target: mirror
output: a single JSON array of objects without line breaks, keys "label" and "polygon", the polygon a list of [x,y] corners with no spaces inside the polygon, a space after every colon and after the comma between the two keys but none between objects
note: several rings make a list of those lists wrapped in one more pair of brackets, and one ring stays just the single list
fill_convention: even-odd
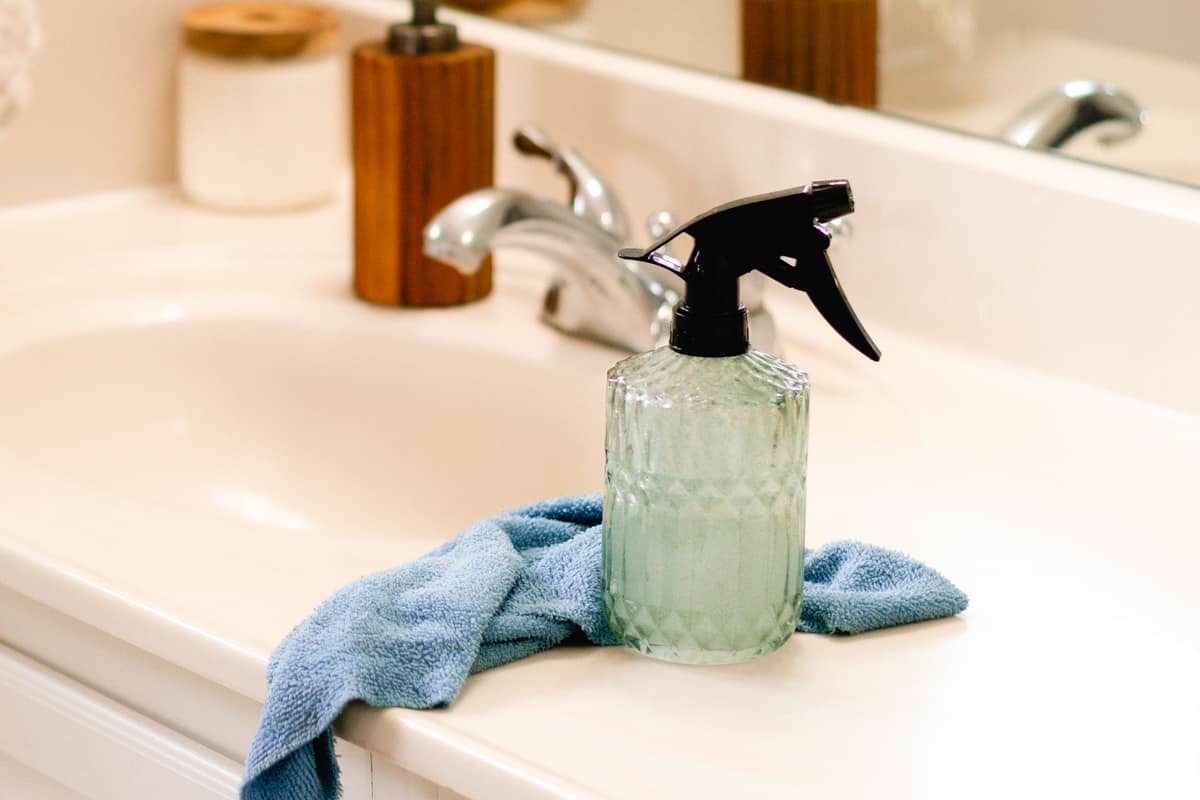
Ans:
[{"label": "mirror", "polygon": [[867,108],[921,122],[1186,183],[1200,184],[1200,4],[1194,0],[1143,0],[1137,4],[1104,0],[749,0],[452,0],[451,5],[572,39]]}]

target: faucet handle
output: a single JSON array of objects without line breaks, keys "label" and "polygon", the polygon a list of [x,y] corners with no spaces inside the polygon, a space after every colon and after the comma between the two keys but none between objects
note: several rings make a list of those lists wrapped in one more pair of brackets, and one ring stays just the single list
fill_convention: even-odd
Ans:
[{"label": "faucet handle", "polygon": [[546,159],[552,162],[558,172],[568,180],[570,195],[569,205],[574,214],[624,242],[629,234],[626,212],[611,187],[579,153],[572,148],[558,146],[541,128],[529,123],[519,125],[513,135],[513,146],[522,154]]},{"label": "faucet handle", "polygon": [[513,145],[521,154],[538,156],[553,161],[558,157],[559,147],[538,127],[528,122],[519,126],[513,134]]}]

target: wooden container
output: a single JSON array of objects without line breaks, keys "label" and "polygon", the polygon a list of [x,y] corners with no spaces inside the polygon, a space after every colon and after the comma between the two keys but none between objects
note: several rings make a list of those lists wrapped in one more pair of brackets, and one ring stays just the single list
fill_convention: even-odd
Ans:
[{"label": "wooden container", "polygon": [[494,111],[494,53],[485,47],[455,42],[453,49],[411,55],[396,52],[394,25],[392,43],[366,43],[355,50],[352,57],[353,137],[355,187],[354,252],[354,290],[359,297],[373,303],[408,306],[442,306],[462,304],[484,298],[492,288],[491,258],[474,274],[466,277],[448,265],[423,255],[423,228],[436,213],[463,194],[493,185]]},{"label": "wooden container", "polygon": [[877,99],[877,0],[742,0],[742,77],[748,80],[794,90],[826,99],[866,107],[875,107]]}]

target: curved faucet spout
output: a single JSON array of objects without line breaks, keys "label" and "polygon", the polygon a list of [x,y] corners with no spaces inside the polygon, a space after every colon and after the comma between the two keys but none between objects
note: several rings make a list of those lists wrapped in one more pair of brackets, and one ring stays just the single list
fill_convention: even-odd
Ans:
[{"label": "curved faucet spout", "polygon": [[442,210],[425,228],[424,249],[426,255],[443,261],[468,274],[476,270],[490,251],[507,247],[523,249],[550,257],[559,267],[559,273],[547,291],[542,312],[543,320],[559,330],[635,351],[649,350],[664,343],[669,332],[670,313],[679,296],[641,268],[615,257],[623,242],[613,233],[584,220],[562,204],[525,192],[490,187],[464,195]]},{"label": "curved faucet spout", "polygon": [[1037,100],[1000,132],[1000,138],[1024,147],[1059,148],[1085,130],[1094,129],[1100,142],[1109,145],[1128,139],[1140,131],[1146,120],[1147,114],[1133,98],[1112,83],[1080,80],[1066,82]]}]

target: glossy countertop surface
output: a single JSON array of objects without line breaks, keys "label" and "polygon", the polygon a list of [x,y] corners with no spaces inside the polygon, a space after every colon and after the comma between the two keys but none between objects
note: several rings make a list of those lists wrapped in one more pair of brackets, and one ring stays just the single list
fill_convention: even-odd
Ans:
[{"label": "glossy countertop surface", "polygon": [[[856,356],[796,299],[770,295],[794,361],[809,371],[813,382],[807,544],[852,537],[907,552],[945,573],[972,597],[961,617],[851,637],[794,636],[780,652],[744,666],[688,667],[653,661],[621,649],[563,648],[472,677],[452,708],[436,711],[352,709],[340,722],[340,735],[420,771],[422,762],[451,757],[480,797],[839,796],[942,797],[1070,794],[1192,796],[1200,792],[1200,538],[1194,510],[1200,479],[1200,420],[870,325],[885,356],[878,366]],[[500,258],[496,295],[479,304],[447,311],[396,312],[363,307],[348,292],[347,206],[276,216],[229,216],[188,207],[168,192],[143,192],[0,214],[0,373],[7,381],[0,416],[25,422],[0,424],[0,583],[256,700],[265,694],[265,661],[278,640],[328,594],[354,578],[416,557],[482,514],[547,495],[601,488],[604,371],[619,354],[551,334],[534,321],[543,266]],[[449,354],[475,352],[481,407],[515,372],[550,376],[534,390],[571,405],[569,414],[547,417],[548,440],[522,450],[489,429],[446,440],[447,453],[477,452],[497,478],[486,486],[444,480],[416,513],[377,497],[400,486],[407,454],[390,449],[336,450],[306,416],[287,428],[310,448],[246,436],[245,459],[283,459],[294,466],[270,486],[277,513],[263,514],[264,504],[155,502],[119,480],[169,482],[169,473],[99,448],[99,434],[54,449],[56,416],[88,434],[87,415],[117,415],[133,394],[61,398],[40,417],[30,412],[30,386],[49,381],[71,390],[60,369],[39,372],[29,353],[70,340],[99,349],[113,332],[149,329],[211,348],[262,347],[265,359],[306,352],[286,374],[297,407],[318,404],[338,387],[312,373],[345,361],[332,343],[363,342],[373,356],[421,346]],[[223,361],[212,380],[258,374]],[[227,389],[234,405],[251,399],[242,379]],[[188,394],[163,394],[186,412]],[[288,345],[287,330],[314,346]],[[255,345],[251,324],[270,328]]]}]

